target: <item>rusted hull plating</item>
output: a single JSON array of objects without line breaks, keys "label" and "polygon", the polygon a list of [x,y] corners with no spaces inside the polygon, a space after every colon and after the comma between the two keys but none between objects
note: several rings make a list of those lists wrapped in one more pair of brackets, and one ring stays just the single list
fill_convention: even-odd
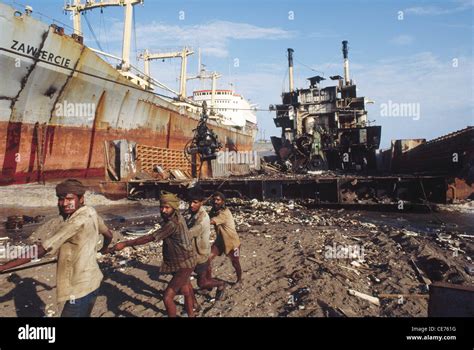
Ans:
[{"label": "rusted hull plating", "polygon": [[474,127],[471,126],[466,128],[435,139],[427,142],[421,142],[411,149],[405,152],[396,153],[392,151],[392,158],[391,170],[396,173],[410,173],[431,174],[447,176],[449,185],[448,196],[452,199],[465,199],[474,196]]},{"label": "rusted hull plating", "polygon": [[[128,80],[89,49],[56,28],[47,25],[29,16],[16,13],[13,8],[0,3],[0,70],[2,74],[2,82],[0,86],[0,185],[66,177],[102,177],[104,173],[104,140],[127,139],[144,145],[181,149],[192,136],[192,130],[197,124],[199,116],[185,109],[181,109],[158,96],[143,90]],[[211,127],[227,147],[242,150],[252,150],[253,133],[210,122]]]}]

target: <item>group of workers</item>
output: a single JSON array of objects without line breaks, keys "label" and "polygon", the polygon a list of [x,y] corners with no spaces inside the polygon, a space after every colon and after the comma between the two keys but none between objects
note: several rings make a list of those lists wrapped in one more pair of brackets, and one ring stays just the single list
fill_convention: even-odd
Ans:
[{"label": "group of workers", "polygon": [[[174,298],[180,294],[184,296],[184,307],[187,315],[192,318],[201,308],[197,302],[191,282],[191,274],[196,273],[197,286],[199,289],[211,291],[216,288],[216,300],[223,300],[225,296],[226,282],[212,278],[212,261],[217,256],[225,255],[229,257],[236,274],[235,286],[240,288],[242,281],[242,271],[239,259],[240,255],[240,241],[232,214],[225,204],[226,200],[224,194],[215,191],[210,198],[198,187],[191,188],[187,194],[188,208],[184,213],[180,213],[180,198],[173,193],[162,192],[160,198],[160,213],[163,220],[161,227],[148,234],[132,240],[125,240],[110,246],[114,235],[94,209],[84,203],[85,186],[78,180],[70,179],[60,183],[56,187],[59,215],[42,225],[36,232],[38,236],[44,236],[44,240],[31,249],[38,256],[26,256],[9,261],[0,266],[0,273],[30,262],[34,259],[49,255],[57,254],[57,302],[65,303],[60,317],[89,317],[95,303],[103,276],[97,261],[98,243],[103,239],[103,244],[99,252],[103,254],[114,253],[123,249],[156,241],[163,241],[163,261],[157,273],[173,275],[162,296],[168,317],[175,317],[177,313]],[[204,207],[207,200],[211,200],[212,208],[208,215]],[[211,225],[215,228],[216,238],[211,246]]]}]

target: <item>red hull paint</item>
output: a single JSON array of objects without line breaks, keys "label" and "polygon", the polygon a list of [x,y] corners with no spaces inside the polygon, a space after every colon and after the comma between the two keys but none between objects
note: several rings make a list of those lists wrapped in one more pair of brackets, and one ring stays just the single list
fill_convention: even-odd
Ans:
[{"label": "red hull paint", "polygon": [[[83,178],[104,178],[104,156],[103,145],[105,140],[127,139],[141,144],[174,149],[182,149],[191,136],[191,131],[197,121],[181,116],[171,120],[171,126],[162,132],[145,129],[126,130],[114,129],[98,129],[58,126],[45,126],[17,123],[0,123],[0,140],[4,140],[0,145],[0,162],[1,166],[0,185],[5,185],[34,182],[72,177]],[[213,127],[222,141],[228,136],[239,150],[252,150],[252,137],[217,127]],[[43,171],[40,170],[42,161],[44,165]],[[187,122],[182,122],[183,118]]]}]

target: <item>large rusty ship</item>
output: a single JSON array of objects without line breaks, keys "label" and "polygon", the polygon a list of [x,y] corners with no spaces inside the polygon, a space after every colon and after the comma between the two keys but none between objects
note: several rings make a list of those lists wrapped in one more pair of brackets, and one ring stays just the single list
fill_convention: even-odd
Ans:
[{"label": "large rusty ship", "polygon": [[[144,145],[182,150],[193,135],[193,131],[200,119],[200,111],[195,101],[189,101],[184,90],[173,99],[154,91],[152,78],[135,70],[130,63],[130,40],[134,5],[143,4],[143,0],[75,1],[64,9],[70,11],[74,22],[74,31],[69,34],[59,25],[45,23],[37,18],[32,8],[19,9],[0,2],[0,70],[1,74],[0,95],[0,185],[34,182],[67,177],[95,178],[104,177],[104,141],[124,139]],[[80,25],[80,12],[107,6],[122,6],[125,13],[123,51],[120,64],[114,66],[106,61],[104,53],[84,45]],[[251,151],[256,134],[256,126],[251,123],[243,126],[231,125],[214,118],[208,122],[225,147],[245,151]]]}]

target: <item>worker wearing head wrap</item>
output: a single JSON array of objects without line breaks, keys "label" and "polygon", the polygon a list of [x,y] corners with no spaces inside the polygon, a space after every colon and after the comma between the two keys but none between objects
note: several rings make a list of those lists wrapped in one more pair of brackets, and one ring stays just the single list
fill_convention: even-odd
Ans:
[{"label": "worker wearing head wrap", "polygon": [[180,201],[180,199],[174,194],[169,192],[163,191],[161,192],[160,201],[160,205],[166,204],[173,208],[175,210],[179,209]]},{"label": "worker wearing head wrap", "polygon": [[59,183],[56,187],[56,192],[58,199],[58,206],[60,215],[43,224],[34,234],[38,237],[46,238],[35,246],[36,255],[10,261],[0,267],[0,272],[27,263],[33,259],[40,258],[46,254],[51,255],[58,254],[57,273],[57,302],[65,302],[61,317],[86,317],[90,315],[96,299],[103,276],[97,263],[97,245],[100,239],[100,234],[104,236],[104,242],[101,252],[106,252],[108,245],[112,239],[112,234],[94,208],[84,205],[84,195],[87,189],[79,180],[69,179]]},{"label": "worker wearing head wrap", "polygon": [[134,240],[124,241],[116,244],[112,249],[114,251],[120,251],[126,247],[146,244],[153,241],[159,241],[163,240],[163,262],[160,269],[160,273],[170,273],[174,275],[169,283],[164,293],[164,303],[169,317],[176,317],[176,306],[174,302],[175,295],[179,293],[184,295],[185,299],[185,308],[188,316],[194,316],[194,294],[190,279],[191,274],[196,264],[196,254],[193,248],[191,240],[188,236],[188,231],[185,220],[179,212],[180,199],[175,195],[168,192],[161,192],[160,199],[160,212],[164,222],[161,228],[145,236],[140,237]]},{"label": "worker wearing head wrap", "polygon": [[67,195],[68,194],[74,194],[80,197],[84,195],[86,191],[86,187],[79,181],[75,179],[69,179],[59,183],[56,187],[56,195],[59,197],[63,197]]}]

